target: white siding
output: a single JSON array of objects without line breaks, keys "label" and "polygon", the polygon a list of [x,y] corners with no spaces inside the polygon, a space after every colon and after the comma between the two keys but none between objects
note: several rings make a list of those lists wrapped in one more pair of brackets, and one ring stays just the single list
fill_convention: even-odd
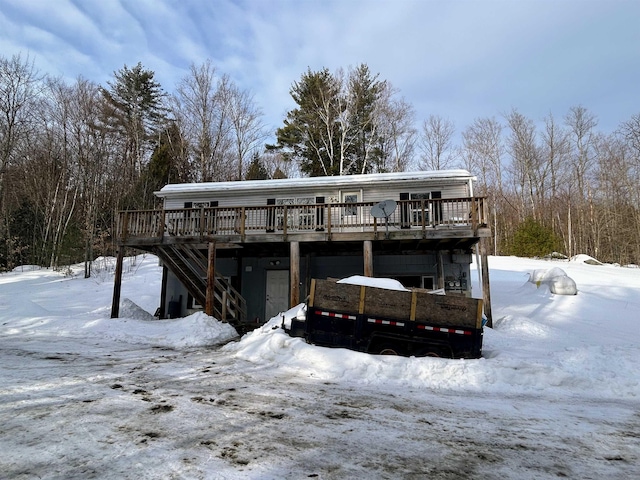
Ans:
[{"label": "white siding", "polygon": [[292,181],[290,185],[282,181],[275,183],[273,188],[262,188],[252,191],[246,189],[246,182],[235,182],[238,188],[230,188],[230,182],[220,184],[221,188],[217,188],[215,183],[205,184],[199,189],[195,189],[192,184],[187,184],[182,192],[179,185],[171,185],[169,190],[159,192],[159,196],[164,197],[166,209],[184,208],[185,202],[206,202],[217,201],[219,206],[264,206],[270,198],[280,199],[325,197],[325,203],[341,203],[341,192],[360,192],[360,202],[377,202],[388,199],[399,200],[400,193],[421,194],[437,191],[441,192],[442,198],[461,198],[470,196],[469,183],[471,176],[453,179],[449,178],[406,178],[399,182],[379,181],[361,181],[343,182],[339,185],[329,185],[322,181],[315,185],[311,182]]}]

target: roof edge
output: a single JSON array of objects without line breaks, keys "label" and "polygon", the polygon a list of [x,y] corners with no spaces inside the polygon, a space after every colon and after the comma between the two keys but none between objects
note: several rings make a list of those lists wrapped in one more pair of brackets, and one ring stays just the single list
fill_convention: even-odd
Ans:
[{"label": "roof edge", "polygon": [[332,176],[260,180],[220,182],[210,182],[175,184],[167,184],[159,191],[154,192],[156,196],[162,198],[186,194],[203,193],[214,191],[246,191],[267,190],[277,188],[290,188],[303,187],[311,185],[322,186],[353,186],[353,183],[368,184],[382,183],[387,182],[392,183],[410,180],[476,180],[467,170],[458,169],[456,170],[447,170],[385,173]]}]

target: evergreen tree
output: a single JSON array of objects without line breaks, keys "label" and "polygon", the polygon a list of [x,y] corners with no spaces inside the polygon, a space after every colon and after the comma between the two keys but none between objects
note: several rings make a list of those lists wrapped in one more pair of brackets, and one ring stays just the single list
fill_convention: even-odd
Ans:
[{"label": "evergreen tree", "polygon": [[276,131],[278,145],[268,145],[266,149],[279,150],[287,160],[292,160],[298,164],[301,172],[311,176],[324,176],[402,170],[411,154],[412,136],[414,131],[407,127],[413,120],[411,109],[405,108],[405,104],[392,101],[393,91],[387,81],[380,81],[377,75],[372,75],[366,63],[349,72],[346,80],[341,70],[334,76],[327,69],[317,72],[307,71],[298,82],[293,83],[290,93],[298,107],[288,113],[283,126]]},{"label": "evergreen tree", "polygon": [[327,176],[340,174],[338,142],[336,125],[341,109],[340,97],[341,93],[341,86],[334,76],[326,68],[318,72],[313,72],[309,69],[302,77],[300,81],[295,83],[289,93],[299,107],[288,112],[284,127],[278,129],[276,133],[278,144],[276,148],[280,149],[287,160],[293,160],[299,163],[301,171],[311,176]]},{"label": "evergreen tree", "polygon": [[380,159],[375,157],[380,157],[379,138],[379,128],[377,114],[382,95],[387,86],[386,82],[378,80],[378,74],[372,75],[367,64],[362,64],[350,73],[348,89],[349,101],[349,123],[354,133],[353,138],[347,152],[347,156],[350,160],[349,165],[349,173],[367,173],[371,171],[373,165],[380,163]]},{"label": "evergreen tree", "polygon": [[560,249],[561,243],[558,237],[554,234],[552,229],[545,227],[530,216],[516,230],[509,250],[511,255],[526,257],[534,257],[548,255]]},{"label": "evergreen tree", "polygon": [[248,168],[246,175],[246,180],[263,180],[268,179],[268,173],[257,152],[253,154],[252,160]]},{"label": "evergreen tree", "polygon": [[283,179],[288,178],[286,174],[284,173],[280,167],[277,167],[273,175],[273,179]]},{"label": "evergreen tree", "polygon": [[133,180],[139,175],[146,160],[146,156],[150,146],[164,122],[166,111],[162,104],[165,95],[162,90],[160,84],[154,80],[154,72],[144,69],[140,62],[130,70],[126,65],[121,70],[114,72],[114,80],[108,83],[109,88],[100,88],[104,99],[103,126],[107,131],[114,133],[124,141],[123,153],[124,159],[124,164]]}]

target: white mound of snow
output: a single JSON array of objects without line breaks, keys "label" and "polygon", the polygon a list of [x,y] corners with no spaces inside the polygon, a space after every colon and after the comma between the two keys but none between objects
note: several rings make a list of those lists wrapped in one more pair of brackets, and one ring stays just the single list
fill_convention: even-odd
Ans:
[{"label": "white mound of snow", "polygon": [[123,298],[120,304],[120,308],[119,315],[122,317],[141,320],[157,320],[153,315],[142,308],[129,299],[127,298]]},{"label": "white mound of snow", "polygon": [[367,286],[391,290],[404,291],[410,291],[403,286],[399,281],[388,278],[377,278],[355,275],[338,281],[337,283],[352,284],[354,285]]},{"label": "white mound of snow", "polygon": [[533,283],[539,284],[544,282],[548,282],[552,279],[558,277],[567,276],[566,272],[562,269],[558,267],[554,267],[550,269],[538,269],[534,270],[530,275],[530,281]]},{"label": "white mound of snow", "polygon": [[123,316],[117,319],[111,319],[104,321],[98,321],[86,327],[113,339],[131,343],[151,344],[156,346],[176,348],[221,345],[239,336],[236,331],[230,324],[221,322],[213,317],[208,316],[203,312],[197,312],[185,318],[157,320],[150,322],[136,318],[127,318]]},{"label": "white mound of snow", "polygon": [[577,295],[577,286],[574,280],[568,276],[564,270],[558,267],[554,267],[550,269],[535,269],[529,276],[529,281],[536,284],[538,287],[543,284],[548,286],[551,293],[561,295]]},{"label": "white mound of snow", "polygon": [[580,254],[572,257],[570,261],[584,263],[590,265],[603,265],[603,263],[586,254]]},{"label": "white mound of snow", "polygon": [[561,295],[577,295],[577,286],[574,280],[567,275],[555,277],[549,281],[549,286],[551,293]]},{"label": "white mound of snow", "polygon": [[21,265],[16,267],[11,271],[14,272],[27,272],[31,271],[40,270],[42,269],[42,267],[38,265]]}]

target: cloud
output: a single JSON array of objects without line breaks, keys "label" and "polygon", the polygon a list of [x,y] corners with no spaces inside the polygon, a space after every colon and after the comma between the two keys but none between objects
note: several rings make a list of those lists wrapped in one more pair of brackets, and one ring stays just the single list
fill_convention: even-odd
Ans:
[{"label": "cloud", "polygon": [[552,110],[560,117],[573,105],[583,104],[605,119],[601,124],[610,129],[633,114],[637,83],[640,76],[640,30],[634,25],[640,13],[640,3],[618,0],[610,2],[571,0],[556,2],[542,0],[434,1],[412,0],[218,0],[214,2],[199,0],[55,0],[0,0],[0,47],[4,56],[22,52],[32,56],[42,71],[72,79],[81,75],[102,84],[111,78],[114,71],[139,62],[155,72],[164,89],[171,92],[192,64],[200,65],[209,58],[220,73],[228,74],[240,87],[253,93],[271,129],[280,126],[287,111],[294,107],[288,89],[307,70],[348,68],[364,63],[399,90],[400,95],[415,107],[417,124],[433,113],[453,119],[459,131],[479,116],[498,116],[514,107],[537,121]]}]

